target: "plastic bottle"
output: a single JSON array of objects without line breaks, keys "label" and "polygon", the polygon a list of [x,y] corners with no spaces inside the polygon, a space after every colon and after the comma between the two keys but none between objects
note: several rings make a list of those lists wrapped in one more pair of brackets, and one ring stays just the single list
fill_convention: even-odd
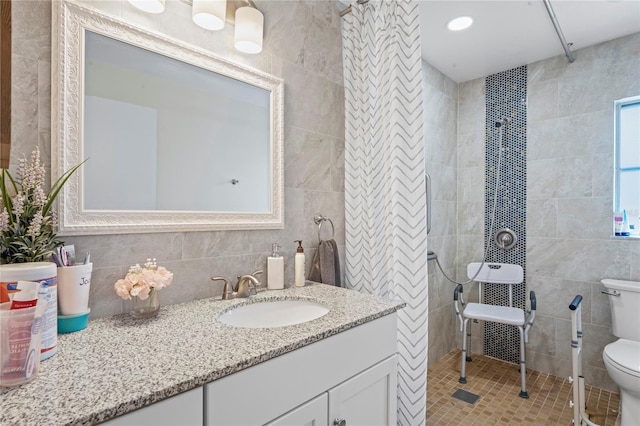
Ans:
[{"label": "plastic bottle", "polygon": [[616,236],[620,236],[622,235],[623,223],[623,217],[622,213],[618,212],[614,213],[614,235]]},{"label": "plastic bottle", "polygon": [[305,256],[304,251],[302,245],[302,240],[294,240],[299,244],[296,250],[296,254],[294,260],[294,267],[295,287],[301,287],[305,285]]},{"label": "plastic bottle", "polygon": [[284,289],[284,260],[282,256],[278,254],[279,246],[276,242],[272,246],[272,252],[271,256],[267,257],[267,288],[271,290]]},{"label": "plastic bottle", "polygon": [[40,283],[40,289],[38,293],[38,298],[47,301],[47,305],[42,318],[41,347],[41,354],[40,359],[44,360],[55,354],[57,350],[57,313],[58,309],[57,298],[57,268],[55,263],[49,262],[30,262],[26,263],[7,264],[0,266],[0,285],[4,286],[10,291],[16,288],[18,281],[31,281]]}]

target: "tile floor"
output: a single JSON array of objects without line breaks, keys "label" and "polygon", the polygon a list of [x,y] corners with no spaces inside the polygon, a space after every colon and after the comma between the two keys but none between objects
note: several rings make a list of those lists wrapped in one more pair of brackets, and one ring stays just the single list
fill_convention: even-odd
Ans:
[{"label": "tile floor", "polygon": [[[460,365],[460,350],[454,350],[428,369],[427,402],[426,425],[572,425],[573,409],[569,407],[569,402],[572,398],[572,386],[567,379],[535,371],[529,371],[527,375],[527,389],[530,399],[523,399],[518,396],[520,389],[520,373],[517,365],[473,353],[473,362],[467,363],[467,384],[463,385],[458,382]],[[619,394],[589,386],[586,386],[587,401],[586,405],[590,420],[602,426],[614,426],[619,407]],[[452,398],[452,394],[460,388],[481,397],[474,405]]]}]

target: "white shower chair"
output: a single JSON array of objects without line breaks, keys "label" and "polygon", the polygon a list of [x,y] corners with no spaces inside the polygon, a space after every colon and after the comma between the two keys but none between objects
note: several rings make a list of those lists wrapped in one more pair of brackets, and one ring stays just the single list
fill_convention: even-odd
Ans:
[{"label": "white shower chair", "polygon": [[526,312],[522,309],[513,307],[513,285],[522,283],[524,278],[522,266],[512,264],[490,263],[470,263],[467,267],[468,278],[478,282],[478,301],[483,301],[482,283],[503,284],[508,285],[509,306],[502,306],[480,303],[466,303],[462,297],[463,289],[462,285],[458,285],[454,292],[454,305],[463,336],[460,383],[466,383],[466,361],[471,361],[470,355],[471,333],[469,320],[477,320],[493,322],[514,326],[518,328],[520,339],[520,357],[521,389],[519,396],[523,398],[528,398],[526,387],[525,343],[528,342],[528,332],[535,320],[536,302],[535,291],[530,291],[530,310]]}]

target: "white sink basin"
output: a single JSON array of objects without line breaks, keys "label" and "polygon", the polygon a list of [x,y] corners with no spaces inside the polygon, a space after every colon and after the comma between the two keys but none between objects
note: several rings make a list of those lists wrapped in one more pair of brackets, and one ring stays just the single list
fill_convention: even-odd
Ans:
[{"label": "white sink basin", "polygon": [[220,315],[218,319],[221,323],[236,327],[253,328],[268,328],[281,327],[298,324],[314,320],[323,316],[330,310],[322,304],[306,300],[281,300],[277,301],[269,301],[253,303],[235,308]]}]

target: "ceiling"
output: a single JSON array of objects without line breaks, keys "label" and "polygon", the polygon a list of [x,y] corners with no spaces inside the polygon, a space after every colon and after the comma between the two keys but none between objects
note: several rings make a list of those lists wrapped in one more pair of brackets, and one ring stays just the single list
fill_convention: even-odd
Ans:
[{"label": "ceiling", "polygon": [[[496,1],[474,0],[420,0],[420,16],[423,59],[457,82],[467,81],[558,55],[564,55],[564,51],[542,0],[510,0]],[[550,0],[568,44],[573,42],[572,51],[629,34],[640,31],[640,0]],[[473,17],[475,23],[465,31],[453,32],[448,30],[445,25],[453,18],[464,15]]]}]

